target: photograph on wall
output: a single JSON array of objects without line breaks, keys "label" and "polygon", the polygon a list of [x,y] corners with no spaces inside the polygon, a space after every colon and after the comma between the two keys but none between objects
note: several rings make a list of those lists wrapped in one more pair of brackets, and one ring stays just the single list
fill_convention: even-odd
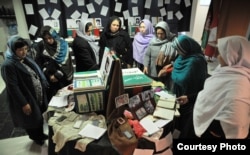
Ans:
[{"label": "photograph on wall", "polygon": [[135,17],[134,20],[135,25],[139,25],[141,20],[141,18],[139,17]]},{"label": "photograph on wall", "polygon": [[102,26],[101,19],[102,18],[95,18],[95,27],[101,27]]}]

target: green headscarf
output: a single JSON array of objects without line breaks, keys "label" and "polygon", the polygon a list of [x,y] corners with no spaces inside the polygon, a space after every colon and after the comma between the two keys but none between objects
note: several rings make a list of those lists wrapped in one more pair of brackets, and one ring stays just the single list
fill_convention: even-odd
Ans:
[{"label": "green headscarf", "polygon": [[175,61],[174,64],[173,68],[172,75],[171,75],[175,85],[174,92],[177,96],[186,95],[197,93],[203,88],[203,85],[205,80],[207,76],[207,63],[203,53],[200,45],[193,39],[185,35],[183,35],[174,39],[172,46],[178,51],[179,55]]}]

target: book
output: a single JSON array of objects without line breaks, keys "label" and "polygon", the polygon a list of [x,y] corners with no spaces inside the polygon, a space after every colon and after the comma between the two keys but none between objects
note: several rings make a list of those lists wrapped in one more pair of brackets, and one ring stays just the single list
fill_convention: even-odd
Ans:
[{"label": "book", "polygon": [[75,72],[73,75],[73,91],[76,92],[90,90],[104,90],[108,88],[111,77],[112,72],[114,65],[114,61],[118,60],[118,59],[114,53],[107,48],[106,48],[103,56],[102,63],[99,70],[89,71],[79,72]]},{"label": "book", "polygon": [[100,74],[103,79],[104,83],[107,89],[108,86],[109,88],[110,79],[111,81],[111,76],[113,72],[115,61],[119,60],[119,59],[115,54],[115,52],[106,47],[103,55],[102,61],[99,72],[100,72]]},{"label": "book", "polygon": [[73,88],[75,92],[78,91],[89,90],[104,89],[105,89],[105,86],[102,78],[100,77],[91,77],[87,78],[77,78],[73,80]]},{"label": "book", "polygon": [[151,84],[153,81],[153,79],[152,79],[146,75],[138,68],[128,68],[126,69],[122,69],[123,79],[124,87],[142,86],[145,85],[151,85]]},{"label": "book", "polygon": [[175,101],[176,99],[173,95],[171,98],[171,96],[167,98],[160,96],[159,100],[157,101],[155,110],[153,114],[153,116],[169,120],[173,120],[174,116],[178,116],[178,111],[177,106]]}]

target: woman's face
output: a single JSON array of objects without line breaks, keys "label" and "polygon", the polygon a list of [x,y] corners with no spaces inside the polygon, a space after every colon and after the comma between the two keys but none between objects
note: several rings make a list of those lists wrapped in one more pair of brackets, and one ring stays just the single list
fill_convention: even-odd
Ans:
[{"label": "woman's face", "polygon": [[142,22],[139,27],[140,32],[143,34],[147,33],[146,32],[146,26],[144,22]]},{"label": "woman's face", "polygon": [[110,31],[113,33],[117,32],[119,29],[120,25],[118,20],[114,20],[111,24],[110,27]]},{"label": "woman's face", "polygon": [[89,26],[88,30],[84,33],[86,33],[86,35],[90,36],[91,35],[93,30],[93,26]]},{"label": "woman's face", "polygon": [[49,35],[45,35],[44,38],[43,38],[46,43],[52,45],[54,42],[54,38],[53,37]]},{"label": "woman's face", "polygon": [[16,55],[21,59],[24,59],[26,57],[28,50],[28,46],[26,45],[20,48],[17,48],[15,51]]},{"label": "woman's face", "polygon": [[156,32],[157,38],[161,40],[164,40],[166,37],[165,31],[163,29],[159,28],[156,30]]}]

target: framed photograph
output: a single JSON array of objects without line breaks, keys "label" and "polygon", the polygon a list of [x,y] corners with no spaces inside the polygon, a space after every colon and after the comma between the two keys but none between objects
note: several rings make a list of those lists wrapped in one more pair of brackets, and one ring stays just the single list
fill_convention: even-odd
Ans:
[{"label": "framed photograph", "polygon": [[134,18],[135,22],[135,25],[139,25],[141,20],[141,18],[140,17],[136,17]]},{"label": "framed photograph", "polygon": [[163,17],[158,17],[158,22],[163,21]]},{"label": "framed photograph", "polygon": [[95,18],[95,27],[101,27],[102,25],[101,18]]},{"label": "framed photograph", "polygon": [[76,113],[82,114],[92,112],[99,112],[104,110],[104,101],[105,95],[104,97],[105,91],[103,90],[94,90],[94,91],[76,92],[74,94],[75,105]]},{"label": "framed photograph", "polygon": [[117,108],[121,106],[129,103],[129,98],[128,94],[124,94],[119,96],[118,95],[115,99],[116,107]]}]

